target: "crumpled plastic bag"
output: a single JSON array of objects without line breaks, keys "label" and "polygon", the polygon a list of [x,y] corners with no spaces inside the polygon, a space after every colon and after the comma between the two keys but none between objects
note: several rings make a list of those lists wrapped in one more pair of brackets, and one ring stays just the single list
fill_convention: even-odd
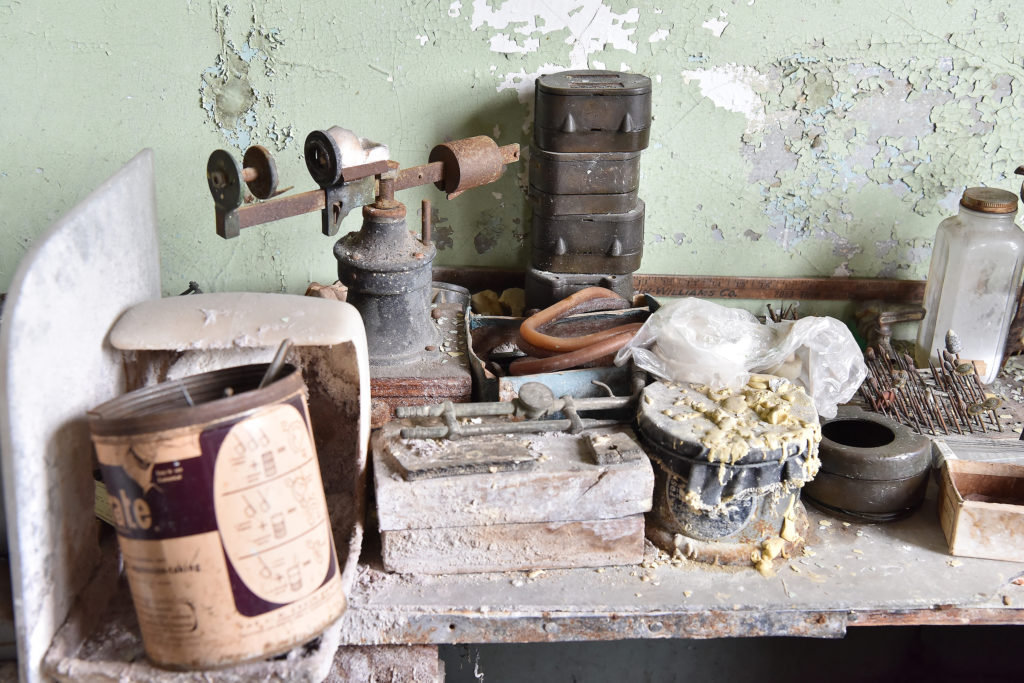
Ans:
[{"label": "crumpled plastic bag", "polygon": [[868,373],[861,350],[847,327],[838,320],[828,317],[807,317],[800,320],[762,323],[750,312],[695,298],[683,298],[663,306],[651,316],[633,339],[616,354],[615,364],[622,365],[631,357],[639,367],[665,380],[705,384],[716,389],[727,387],[737,389],[747,383],[752,372],[781,376],[805,388],[820,415],[829,419],[837,414],[837,405],[850,401]]}]

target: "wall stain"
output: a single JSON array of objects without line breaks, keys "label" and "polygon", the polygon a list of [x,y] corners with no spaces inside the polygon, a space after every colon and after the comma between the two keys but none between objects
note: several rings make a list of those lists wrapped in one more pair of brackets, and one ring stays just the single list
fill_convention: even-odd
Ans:
[{"label": "wall stain", "polygon": [[454,247],[453,228],[450,224],[447,217],[442,217],[438,209],[431,207],[432,234],[432,240],[438,251],[443,251]]},{"label": "wall stain", "polygon": [[503,214],[494,208],[482,211],[479,218],[476,222],[477,231],[474,237],[474,246],[478,254],[482,255],[488,252],[498,244],[505,232]]}]

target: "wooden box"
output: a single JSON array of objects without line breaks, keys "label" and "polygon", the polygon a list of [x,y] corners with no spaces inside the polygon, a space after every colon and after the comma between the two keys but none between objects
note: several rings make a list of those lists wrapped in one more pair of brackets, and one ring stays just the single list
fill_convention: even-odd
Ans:
[{"label": "wooden box", "polygon": [[941,488],[939,506],[940,521],[949,546],[952,555],[1024,562],[1024,466],[999,463],[958,460],[945,460],[941,472]]}]

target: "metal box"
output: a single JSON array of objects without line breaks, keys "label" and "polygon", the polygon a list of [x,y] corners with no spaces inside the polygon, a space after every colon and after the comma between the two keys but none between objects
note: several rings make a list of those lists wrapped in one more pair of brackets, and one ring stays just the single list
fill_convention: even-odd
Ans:
[{"label": "metal box", "polygon": [[534,213],[532,226],[533,244],[531,264],[534,268],[565,273],[601,273],[620,274],[631,273],[639,268],[642,259],[644,230],[644,203],[639,199],[637,205],[631,212],[619,214],[595,214],[560,216],[544,216]]},{"label": "metal box", "polygon": [[529,184],[540,191],[553,194],[619,194],[635,192],[639,189],[640,152],[574,153],[553,153],[533,146],[531,150],[529,165]]},{"label": "metal box", "polygon": [[536,80],[534,140],[537,146],[546,151],[559,152],[626,152],[644,150],[649,142],[651,115],[651,80],[644,75],[606,71],[567,71],[540,77]]},{"label": "metal box", "polygon": [[530,186],[528,196],[533,206],[535,215],[545,216],[598,214],[617,214],[629,212],[635,207],[638,200],[638,195],[636,191],[618,194],[551,194]]}]

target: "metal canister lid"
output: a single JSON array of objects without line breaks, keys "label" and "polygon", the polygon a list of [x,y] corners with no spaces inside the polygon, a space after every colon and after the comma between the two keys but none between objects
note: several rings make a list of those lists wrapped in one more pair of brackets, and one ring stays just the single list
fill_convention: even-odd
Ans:
[{"label": "metal canister lid", "polygon": [[997,188],[979,187],[973,187],[965,189],[960,202],[961,206],[968,209],[985,213],[1004,214],[1017,212],[1017,197],[1014,193]]},{"label": "metal canister lid", "polygon": [[593,70],[577,70],[545,75],[537,78],[537,90],[544,93],[570,96],[593,95],[627,95],[631,96],[651,94],[651,78],[640,74]]}]

